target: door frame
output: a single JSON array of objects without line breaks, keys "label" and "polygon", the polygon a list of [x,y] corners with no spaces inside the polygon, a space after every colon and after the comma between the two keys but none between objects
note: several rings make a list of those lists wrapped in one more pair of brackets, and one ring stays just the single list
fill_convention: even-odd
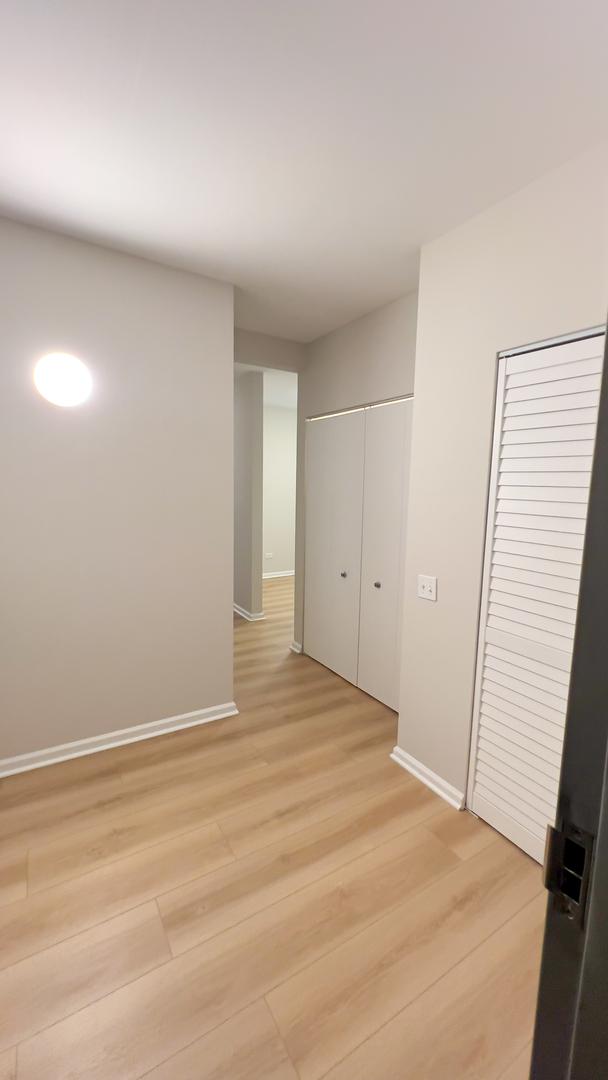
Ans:
[{"label": "door frame", "polygon": [[574,825],[594,838],[586,910],[573,917],[558,894],[549,893],[533,1049],[531,1077],[535,1080],[588,1080],[605,1075],[608,1058],[608,1026],[605,1021],[608,1004],[608,938],[605,916],[608,905],[608,668],[605,645],[608,634],[608,394],[608,339],[607,335],[586,530],[560,782],[556,826],[559,831]]}]

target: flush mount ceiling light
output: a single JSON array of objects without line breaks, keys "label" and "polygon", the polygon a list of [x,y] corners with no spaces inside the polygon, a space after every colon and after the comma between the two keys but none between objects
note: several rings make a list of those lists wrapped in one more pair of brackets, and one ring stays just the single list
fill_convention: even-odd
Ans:
[{"label": "flush mount ceiling light", "polygon": [[39,393],[48,401],[58,406],[69,407],[81,404],[89,397],[92,387],[92,377],[86,365],[76,356],[65,353],[53,353],[43,356],[37,363],[34,370],[34,383]]}]

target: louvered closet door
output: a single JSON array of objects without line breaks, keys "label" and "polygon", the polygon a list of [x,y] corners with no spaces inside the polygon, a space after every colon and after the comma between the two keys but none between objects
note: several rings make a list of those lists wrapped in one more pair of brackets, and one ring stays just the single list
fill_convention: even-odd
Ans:
[{"label": "louvered closet door", "polygon": [[539,861],[543,858],[546,825],[554,822],[555,815],[591,469],[605,336],[597,336],[500,359],[489,509],[468,798],[470,808]]}]

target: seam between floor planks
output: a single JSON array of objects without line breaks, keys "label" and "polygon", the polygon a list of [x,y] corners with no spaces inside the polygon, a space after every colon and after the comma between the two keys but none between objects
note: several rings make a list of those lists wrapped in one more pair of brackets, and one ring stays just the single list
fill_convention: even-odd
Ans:
[{"label": "seam between floor planks", "polygon": [[[319,1080],[323,1080],[336,1068],[348,1060],[354,1052],[359,1050],[373,1039],[381,1035],[382,1031],[408,1010],[414,1001],[428,993],[441,982],[444,978],[457,969],[476,953],[484,948],[494,935],[505,928],[538,899],[542,894],[542,888],[535,896],[527,900],[502,923],[496,927],[483,939],[464,957],[457,960],[443,971],[439,976],[426,986],[420,994],[390,1016],[377,1028],[358,1043],[352,1046],[343,1056],[332,1063],[329,1068],[320,1076]],[[264,997],[280,1034],[277,1020],[268,997],[273,992],[270,990],[265,993]],[[521,1053],[521,1047],[506,1070],[506,1072]],[[452,870],[438,880],[443,882]],[[366,928],[358,932],[357,936],[365,934]],[[335,949],[324,955],[329,956]],[[500,1076],[495,1079],[500,1080]]]}]

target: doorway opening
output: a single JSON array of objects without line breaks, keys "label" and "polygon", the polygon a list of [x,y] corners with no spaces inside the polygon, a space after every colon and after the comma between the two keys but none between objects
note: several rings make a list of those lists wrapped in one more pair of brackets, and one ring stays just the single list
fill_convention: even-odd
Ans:
[{"label": "doorway opening", "polygon": [[[297,411],[298,377],[295,372],[237,364],[235,368],[234,494],[235,502],[234,584],[235,650],[241,637],[251,642],[252,660],[261,659],[261,651],[271,645],[278,655],[288,656],[293,636],[297,444]],[[255,645],[246,630],[246,623],[263,621],[268,624],[255,636]]]}]

